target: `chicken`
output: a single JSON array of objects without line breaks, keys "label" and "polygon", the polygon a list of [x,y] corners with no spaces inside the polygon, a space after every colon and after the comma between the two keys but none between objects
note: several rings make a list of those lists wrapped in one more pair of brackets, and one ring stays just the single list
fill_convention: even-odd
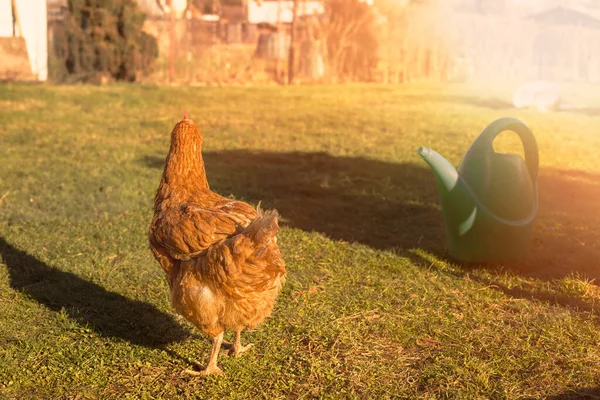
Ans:
[{"label": "chicken", "polygon": [[187,370],[191,374],[223,374],[216,363],[223,340],[225,330],[235,331],[235,339],[229,353],[238,356],[252,345],[241,346],[241,330],[255,328],[271,314],[277,297],[285,281],[285,264],[277,244],[278,214],[276,210],[265,211],[264,216],[260,210],[260,202],[256,210],[247,203],[231,200],[211,191],[207,181],[201,150],[203,135],[192,120],[188,119],[187,114],[177,123],[171,134],[171,143],[162,178],[155,197],[154,214],[149,231],[149,243],[154,256],[164,270],[170,288],[171,302],[174,309],[212,339],[213,343],[208,365],[202,372]]}]

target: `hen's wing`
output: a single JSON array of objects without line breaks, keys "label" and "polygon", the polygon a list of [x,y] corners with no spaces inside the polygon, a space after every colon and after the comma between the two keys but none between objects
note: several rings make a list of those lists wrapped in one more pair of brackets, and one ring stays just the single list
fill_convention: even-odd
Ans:
[{"label": "hen's wing", "polygon": [[186,260],[194,257],[202,253],[212,244],[239,232],[256,218],[257,212],[248,204],[237,201],[226,201],[208,208],[203,208],[200,204],[191,202],[157,213],[152,224],[151,232],[154,242],[166,249],[171,257],[181,260]]}]

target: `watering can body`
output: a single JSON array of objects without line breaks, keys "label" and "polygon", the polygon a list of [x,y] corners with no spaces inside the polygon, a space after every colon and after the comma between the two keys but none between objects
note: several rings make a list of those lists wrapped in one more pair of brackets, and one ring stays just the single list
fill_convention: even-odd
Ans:
[{"label": "watering can body", "polygon": [[[418,152],[434,171],[438,184],[450,255],[457,260],[468,262],[499,263],[517,259],[525,254],[531,241],[531,233],[538,206],[537,179],[539,164],[537,143],[532,133],[524,123],[514,118],[501,118],[488,125],[470,147],[464,156],[458,170],[438,153],[430,149],[420,148]],[[493,150],[493,141],[497,135],[506,130],[510,130],[518,134],[524,144],[525,160],[518,155],[497,153]]]}]

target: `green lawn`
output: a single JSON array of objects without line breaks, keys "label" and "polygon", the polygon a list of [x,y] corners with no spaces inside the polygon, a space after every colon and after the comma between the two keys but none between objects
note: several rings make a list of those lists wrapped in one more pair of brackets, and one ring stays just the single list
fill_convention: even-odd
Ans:
[{"label": "green lawn", "polygon": [[[600,395],[600,289],[594,281],[600,274],[600,104],[587,99],[585,111],[542,114],[509,108],[503,90],[482,94],[473,87],[447,85],[270,87],[260,88],[168,88],[149,86],[47,86],[2,84],[0,96],[0,399],[240,398],[417,398],[510,399],[589,394]],[[271,318],[257,330],[243,334],[256,347],[239,359],[219,356],[225,377],[193,378],[182,373],[195,360],[206,363],[211,342],[170,310],[167,282],[148,248],[146,234],[171,130],[186,108],[203,131],[208,178],[214,191],[280,211],[283,219],[279,242],[288,265],[288,281]],[[540,208],[530,254],[520,262],[494,267],[459,266],[446,260],[443,224],[433,174],[415,152],[420,145],[432,147],[456,165],[473,139],[491,120],[508,114],[523,119],[533,130],[540,146]],[[521,151],[515,135],[505,134],[498,139],[497,149]],[[596,86],[585,93],[599,93]]]}]

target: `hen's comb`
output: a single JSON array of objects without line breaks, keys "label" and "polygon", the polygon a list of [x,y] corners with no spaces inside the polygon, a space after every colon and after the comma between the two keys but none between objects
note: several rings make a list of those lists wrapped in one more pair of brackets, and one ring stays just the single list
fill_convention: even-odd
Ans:
[{"label": "hen's comb", "polygon": [[188,114],[187,110],[184,110],[184,114],[183,118],[184,120],[187,119]]}]

